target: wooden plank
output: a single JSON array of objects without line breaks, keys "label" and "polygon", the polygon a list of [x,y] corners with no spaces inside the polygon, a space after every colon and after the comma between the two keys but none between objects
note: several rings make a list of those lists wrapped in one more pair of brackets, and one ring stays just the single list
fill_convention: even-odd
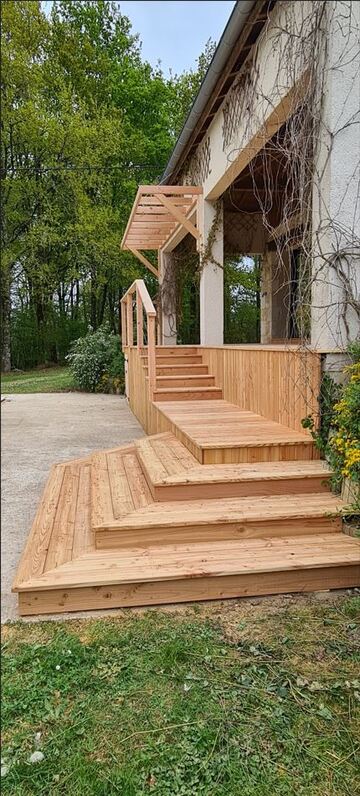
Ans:
[{"label": "wooden plank", "polygon": [[255,502],[252,498],[238,497],[225,498],[214,500],[195,500],[179,502],[152,503],[144,509],[126,517],[121,522],[107,523],[107,527],[120,528],[163,528],[208,525],[212,523],[225,525],[226,523],[239,525],[249,522],[260,522],[299,519],[303,521],[309,519],[313,521],[317,518],[327,517],[331,525],[339,529],[338,513],[345,504],[340,498],[327,492],[319,493],[259,496]]},{"label": "wooden plank", "polygon": [[49,543],[44,569],[51,570],[71,560],[74,539],[75,521],[79,484],[79,467],[75,465],[66,465],[61,490],[56,511],[52,532]]},{"label": "wooden plank", "polygon": [[198,195],[202,195],[203,191],[202,187],[198,186],[178,185],[161,185],[142,185],[139,190],[142,195],[148,194],[154,196],[158,194],[171,195],[183,195],[192,197]]},{"label": "wooden plank", "polygon": [[54,465],[51,469],[41,500],[38,507],[26,545],[19,564],[13,586],[14,589],[21,584],[21,582],[38,576],[42,574],[44,567],[48,548],[51,536],[65,471],[65,466],[59,465]]},{"label": "wooden plank", "polygon": [[[143,196],[140,201],[138,207],[138,213],[141,207],[141,212],[152,212],[152,207],[156,205],[156,212],[163,213],[167,212],[161,204],[160,200],[155,196]],[[172,196],[172,203],[180,206],[189,206],[194,202],[193,197],[188,197],[179,195],[181,196]]]},{"label": "wooden plank", "polygon": [[[107,461],[111,496],[113,513],[113,518],[119,519],[126,516],[130,513],[134,511],[134,504],[126,473],[124,462],[125,456],[119,451],[115,451],[107,456]],[[104,526],[108,525],[108,520],[100,524]]]},{"label": "wooden plank", "polygon": [[141,298],[141,294],[138,290],[136,293],[136,311],[137,333],[137,344],[138,348],[143,347],[144,342],[143,333],[143,306]]},{"label": "wooden plank", "polygon": [[159,194],[159,198],[164,205],[172,214],[179,224],[188,230],[196,239],[200,239],[201,235],[200,231],[195,227],[192,223],[179,209],[176,205],[172,205],[168,198],[165,195]]},{"label": "wooden plank", "polygon": [[230,540],[208,543],[157,546],[146,550],[140,548],[116,553],[112,550],[85,554],[79,561],[65,564],[54,571],[46,572],[40,577],[22,585],[20,590],[41,590],[51,588],[71,588],[79,586],[96,586],[125,583],[152,582],[209,576],[216,578],[236,574],[280,572],[328,567],[357,565],[360,575],[360,541],[342,534],[335,533],[311,536],[306,535],[293,538]]},{"label": "wooden plank", "polygon": [[[139,252],[137,248],[129,244],[127,248],[130,250],[132,254],[140,260],[145,267],[149,270],[159,279],[159,275],[157,269],[150,262],[141,252]],[[127,344],[131,345],[134,343],[130,342]],[[128,337],[128,340],[131,340],[131,338]]]},{"label": "wooden plank", "polygon": [[116,551],[132,549],[135,542],[138,548],[151,549],[158,545],[162,546],[170,544],[179,545],[203,543],[209,545],[220,541],[239,540],[269,539],[302,537],[304,534],[316,536],[323,534],[341,534],[341,520],[331,520],[326,517],[307,517],[303,518],[248,520],[242,520],[229,522],[220,518],[216,521],[211,520],[207,523],[181,524],[169,523],[166,527],[163,523],[157,526],[126,528],[114,526],[108,529],[102,529],[96,532],[96,550],[106,551],[111,550]]},{"label": "wooden plank", "polygon": [[155,482],[166,479],[168,472],[163,463],[161,462],[156,454],[152,440],[144,438],[144,439],[136,440],[135,444],[136,446],[137,452],[144,469],[148,474],[151,480]]},{"label": "wooden plank", "polygon": [[19,610],[22,617],[37,614],[51,614],[76,611],[167,604],[228,598],[256,596],[294,592],[309,592],[317,590],[347,588],[358,586],[360,579],[360,567],[355,565],[351,566],[323,567],[318,569],[293,572],[282,572],[281,577],[276,573],[267,573],[226,576],[222,578],[203,577],[195,580],[181,580],[158,583],[155,589],[152,583],[139,582],[136,587],[110,584],[94,589],[90,587],[76,588],[64,591],[60,588],[41,592],[25,592],[19,594]]},{"label": "wooden plank", "polygon": [[108,457],[105,451],[93,455],[91,469],[91,523],[93,528],[107,524],[113,521],[114,515],[114,511],[110,486],[108,466]]},{"label": "wooden plank", "polygon": [[76,506],[75,525],[72,552],[72,558],[76,559],[85,552],[92,552],[95,548],[95,538],[91,526],[91,465],[87,464],[80,467],[79,476],[79,481],[78,498]]},{"label": "wooden plank", "polygon": [[132,499],[135,509],[146,507],[153,501],[147,482],[139,464],[135,451],[133,454],[127,454],[123,457],[124,469],[126,473],[128,481]]}]

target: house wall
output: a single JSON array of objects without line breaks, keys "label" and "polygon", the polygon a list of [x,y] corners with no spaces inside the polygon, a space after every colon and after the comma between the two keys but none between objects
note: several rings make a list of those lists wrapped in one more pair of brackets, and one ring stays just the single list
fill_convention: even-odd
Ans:
[{"label": "house wall", "polygon": [[[333,0],[320,4],[313,0],[285,1],[276,4],[256,44],[251,50],[238,78],[230,89],[193,156],[183,168],[179,178],[182,183],[202,183],[208,211],[199,215],[198,224],[205,249],[211,225],[206,221],[211,215],[211,202],[215,202],[299,106],[312,74],[318,84],[320,121],[315,143],[315,172],[313,184],[312,241],[313,270],[312,279],[311,344],[317,350],[333,352],[344,351],[348,342],[360,335],[360,262],[359,249],[360,205],[358,197],[360,153],[359,111],[360,103],[360,3],[349,0],[340,3]],[[264,267],[262,290],[262,341],[285,336],[287,288],[280,278],[288,279],[269,256]],[[209,338],[205,330],[201,340],[202,344],[222,343],[222,296],[221,274],[205,263],[202,302],[203,329],[216,329]],[[236,245],[239,251],[264,251],[263,233],[256,232],[257,241],[241,225],[240,213],[232,232],[225,217],[224,241],[232,248]],[[310,45],[314,13],[325,11],[319,23],[319,49],[314,53]],[[221,253],[217,242],[217,260],[221,261]],[[315,71],[310,72],[309,65],[315,66]],[[270,288],[271,273],[275,278]]]},{"label": "house wall", "polygon": [[[202,170],[202,182],[205,198],[212,201],[218,198],[279,128],[297,105],[302,96],[302,80],[306,71],[306,47],[302,58],[298,58],[290,70],[284,53],[291,53],[294,38],[304,27],[304,20],[311,13],[312,2],[305,0],[301,2],[279,2],[270,14],[269,22],[264,28],[256,45],[252,50],[246,63],[250,63],[251,55],[255,60],[255,67],[251,70],[244,66],[239,92],[234,86],[230,88],[197,150],[181,176],[184,183],[189,182],[193,174],[199,171],[199,162],[205,163]],[[235,120],[234,132],[230,139],[226,136],[224,110]]]},{"label": "house wall", "polygon": [[313,346],[329,351],[346,348],[347,343],[360,335],[360,205],[359,196],[360,174],[360,2],[332,2],[326,2],[326,25],[327,35],[323,37],[320,68],[322,77],[322,122],[319,129],[318,144],[315,153],[315,169],[313,185],[313,252],[312,316],[311,323]]}]

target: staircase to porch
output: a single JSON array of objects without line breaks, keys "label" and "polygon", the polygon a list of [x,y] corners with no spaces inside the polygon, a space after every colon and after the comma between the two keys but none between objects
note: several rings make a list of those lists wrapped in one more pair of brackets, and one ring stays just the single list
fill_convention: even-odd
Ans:
[{"label": "staircase to porch", "polygon": [[13,589],[18,592],[20,614],[25,615],[132,606],[360,586],[360,541],[343,534],[341,517],[342,501],[328,490],[330,472],[319,458],[310,436],[254,412],[245,410],[223,399],[221,391],[197,347],[155,347],[155,337],[148,328],[148,346],[131,347],[133,388],[160,431],[126,446],[95,453],[82,459],[53,466],[20,563]]},{"label": "staircase to porch", "polygon": [[[54,466],[40,503],[14,585],[22,615],[141,605],[357,586],[360,582],[360,541],[342,534],[341,500],[328,491],[329,470],[316,456],[311,440],[252,413],[245,412],[241,426],[237,407],[234,426],[231,405],[222,400],[170,401],[155,406],[169,420],[172,430],[140,439],[134,443]],[[230,450],[232,463],[201,464],[206,452],[223,461]],[[201,447],[205,427],[213,437],[210,448]],[[221,448],[220,431],[222,417],[225,447]],[[231,448],[226,447],[227,436],[232,437]],[[215,406],[218,424],[213,420]]]}]

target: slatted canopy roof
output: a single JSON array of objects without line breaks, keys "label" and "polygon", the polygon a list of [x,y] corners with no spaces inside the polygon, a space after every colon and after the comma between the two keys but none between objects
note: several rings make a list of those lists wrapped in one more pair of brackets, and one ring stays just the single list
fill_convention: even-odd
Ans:
[{"label": "slatted canopy roof", "polygon": [[139,186],[135,200],[120,247],[130,251],[142,261],[151,270],[158,275],[156,270],[139,250],[160,250],[177,229],[182,226],[197,239],[201,238],[197,225],[197,209],[198,199],[202,194],[202,188],[197,186],[143,185]]}]

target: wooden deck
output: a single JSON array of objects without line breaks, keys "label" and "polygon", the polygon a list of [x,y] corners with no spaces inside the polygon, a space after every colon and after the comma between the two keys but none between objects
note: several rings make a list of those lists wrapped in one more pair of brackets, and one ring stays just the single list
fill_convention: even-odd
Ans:
[{"label": "wooden deck", "polygon": [[[172,401],[155,401],[148,409],[159,424],[162,432],[126,445],[52,467],[13,586],[19,597],[19,612],[24,615],[113,607],[157,604],[239,596],[346,587],[360,586],[360,541],[342,533],[340,513],[343,503],[328,490],[329,469],[318,458],[310,435],[220,399],[177,400],[178,383],[170,391]],[[171,363],[157,365],[159,369],[203,367],[197,362],[171,364],[172,357],[177,358],[176,349],[165,356]],[[139,359],[138,377],[146,384],[146,366]],[[194,385],[192,381],[184,388],[193,393]],[[191,349],[182,358],[194,359]]]}]

